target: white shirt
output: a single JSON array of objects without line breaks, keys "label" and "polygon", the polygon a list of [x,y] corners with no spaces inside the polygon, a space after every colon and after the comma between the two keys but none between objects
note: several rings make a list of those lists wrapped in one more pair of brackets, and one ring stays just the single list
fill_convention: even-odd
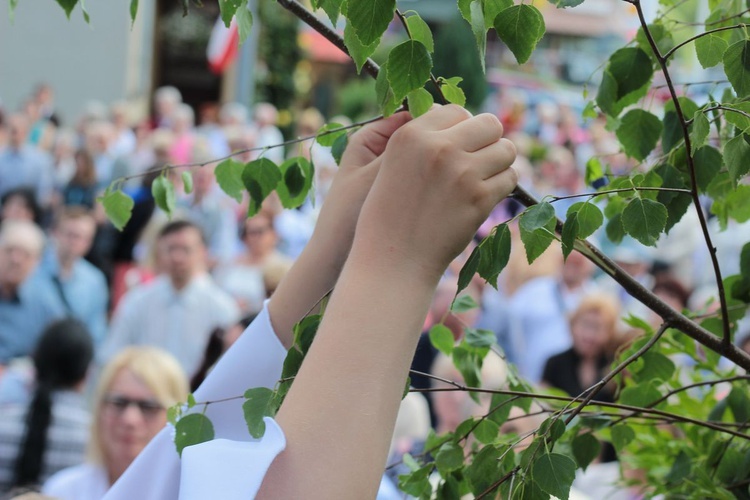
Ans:
[{"label": "white shirt", "polygon": [[[248,431],[242,411],[243,398],[208,405],[206,413],[214,425],[215,440],[183,449],[182,461],[177,454],[173,440],[174,429],[168,425],[152,440],[105,496],[105,500],[168,500],[172,499],[187,500],[213,498],[228,500],[245,500],[254,498],[272,461],[284,449],[286,442],[282,431],[271,418],[266,418],[266,433],[261,440],[253,440]],[[197,402],[211,401],[240,396],[250,387],[263,387],[273,388],[280,377],[286,351],[277,338],[271,325],[268,311],[266,307],[217,364],[194,395]],[[203,411],[202,405],[196,405],[195,410]]]},{"label": "white shirt", "polygon": [[109,486],[107,475],[103,466],[89,463],[79,465],[62,470],[50,477],[43,486],[42,493],[61,500],[101,500]]},{"label": "white shirt", "polygon": [[113,319],[109,336],[103,347],[100,361],[104,363],[124,347],[130,345],[152,345],[165,349],[176,357],[188,375],[193,374],[201,362],[208,338],[213,328],[230,326],[239,319],[239,311],[233,298],[218,287],[208,275],[197,276],[182,290],[176,292],[167,276],[162,275],[150,283],[134,288],[124,296]]}]

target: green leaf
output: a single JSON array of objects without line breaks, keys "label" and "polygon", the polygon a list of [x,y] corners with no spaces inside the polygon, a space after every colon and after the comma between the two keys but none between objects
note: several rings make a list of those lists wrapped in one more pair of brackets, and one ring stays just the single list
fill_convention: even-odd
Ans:
[{"label": "green leaf", "polygon": [[640,89],[649,82],[653,74],[653,66],[647,53],[636,47],[627,47],[616,51],[609,59],[608,71],[613,78],[616,85],[616,93],[615,100],[619,101],[627,95],[635,91]]},{"label": "green leaf", "polygon": [[214,173],[218,184],[223,191],[229,196],[235,199],[238,203],[242,203],[243,194],[245,190],[242,180],[242,173],[245,165],[232,159],[228,159],[221,162],[216,168]]},{"label": "green leaf", "polygon": [[465,339],[467,344],[474,347],[489,347],[496,343],[495,333],[489,330],[472,328],[467,328],[466,330]]},{"label": "green leaf", "polygon": [[722,104],[724,107],[729,109],[724,109],[724,117],[726,121],[739,129],[744,133],[750,131],[750,118],[746,115],[750,115],[750,102],[743,102],[731,103]]},{"label": "green leaf", "polygon": [[376,50],[379,44],[379,39],[368,45],[364,45],[355,34],[351,24],[347,23],[344,30],[344,42],[348,50],[350,55],[354,61],[357,69],[358,75],[367,60]]},{"label": "green leaf", "polygon": [[455,339],[451,331],[444,324],[436,324],[429,330],[429,338],[433,346],[445,355],[450,355],[453,349],[455,343]]},{"label": "green leaf", "polygon": [[554,233],[556,223],[556,219],[551,219],[545,227],[529,231],[523,227],[520,228],[520,236],[525,248],[528,264],[533,263],[537,258],[543,254],[555,238]]},{"label": "green leaf", "polygon": [[474,36],[477,49],[483,74],[486,70],[486,38],[487,29],[482,4],[480,0],[473,0],[470,5],[470,25]]},{"label": "green leaf", "polygon": [[566,214],[569,218],[573,213],[577,213],[577,222],[578,228],[577,237],[583,239],[589,237],[600,228],[603,223],[604,219],[602,212],[595,204],[588,202],[577,202],[570,206]]},{"label": "green leaf", "polygon": [[710,130],[710,124],[708,119],[701,109],[694,114],[690,132],[691,152],[693,155],[696,151],[707,143],[708,137]]},{"label": "green leaf", "polygon": [[387,77],[387,66],[382,66],[378,74],[375,87],[376,91],[376,98],[379,111],[386,117],[392,115],[399,106],[401,101],[400,99],[396,99]]},{"label": "green leaf", "polygon": [[507,224],[501,224],[496,227],[495,231],[486,238],[480,245],[480,260],[478,268],[479,275],[489,283],[493,288],[497,289],[497,280],[499,275],[508,263],[510,257],[511,247],[511,235],[510,230]]},{"label": "green leaf", "polygon": [[331,147],[338,138],[346,134],[346,130],[342,129],[342,125],[338,123],[332,122],[321,127],[316,133],[316,141],[323,146],[327,147]]},{"label": "green leaf", "polygon": [[187,399],[187,405],[188,409],[189,409],[193,408],[196,404],[196,401],[193,393],[189,393]]},{"label": "green leaf", "polygon": [[532,467],[532,476],[537,485],[544,491],[562,500],[567,500],[569,497],[570,489],[575,478],[575,474],[576,464],[569,458],[563,455],[555,453],[544,453],[535,460]]},{"label": "green leaf", "polygon": [[737,97],[745,97],[750,95],[750,40],[743,40],[733,44],[727,48],[723,58],[724,68],[725,73],[732,86],[737,94]]},{"label": "green leaf", "polygon": [[265,417],[273,417],[277,409],[274,400],[274,391],[264,387],[258,387],[246,391],[244,395],[246,400],[243,404],[243,408],[244,416],[248,430],[252,437],[257,439],[263,436],[266,428],[263,419]]},{"label": "green leaf", "polygon": [[611,116],[617,116],[621,110],[617,105],[617,83],[613,75],[606,69],[602,74],[602,79],[600,83],[596,99],[597,104],[604,113]]},{"label": "green leaf", "polygon": [[662,123],[660,119],[654,115],[642,109],[632,109],[622,119],[621,125],[618,128],[616,134],[623,147],[626,154],[640,161],[644,160],[655,147],[662,132]]},{"label": "green leaf", "polygon": [[432,33],[428,25],[418,14],[415,13],[409,16],[406,20],[409,31],[411,35],[411,39],[421,42],[426,47],[429,52],[434,52],[434,43]]},{"label": "green leaf", "polygon": [[653,383],[648,382],[641,384],[625,388],[621,393],[619,400],[620,403],[626,405],[640,407],[646,407],[661,398],[661,394],[659,390],[654,387]]},{"label": "green leaf", "polygon": [[504,10],[514,5],[513,0],[482,0],[484,14],[485,20],[484,24],[488,29],[494,25],[494,21],[498,14]]},{"label": "green leaf", "polygon": [[551,4],[552,3],[558,8],[562,8],[575,7],[583,3],[584,0],[549,0]]},{"label": "green leaf", "polygon": [[407,94],[407,100],[409,108],[409,111],[414,118],[422,115],[429,111],[434,103],[432,95],[428,91],[423,88],[419,88],[412,91]]},{"label": "green leaf", "polygon": [[452,443],[451,441],[447,443],[443,444],[435,457],[435,465],[443,477],[447,477],[447,474],[462,467],[464,459],[463,448]]},{"label": "green leaf", "polygon": [[347,19],[354,29],[356,35],[363,45],[369,45],[379,39],[385,31],[393,18],[396,5],[395,0],[348,0],[347,9]]},{"label": "green leaf", "polygon": [[294,161],[283,172],[283,183],[287,189],[290,197],[297,197],[304,189],[307,180],[299,161]]},{"label": "green leaf", "polygon": [[248,207],[248,217],[252,217],[258,213],[261,207],[262,203],[269,194],[275,190],[282,178],[279,167],[270,160],[266,158],[260,158],[250,162],[244,167],[242,174],[242,181],[250,196]]},{"label": "green leaf", "polygon": [[459,273],[457,293],[458,294],[468,286],[477,270],[480,262],[480,247],[476,246]]},{"label": "green leaf", "polygon": [[420,42],[409,40],[398,45],[391,50],[385,65],[387,69],[387,78],[396,100],[400,101],[411,91],[422,87],[429,78],[432,65],[432,59],[426,47]]},{"label": "green leaf", "polygon": [[441,85],[441,91],[448,102],[464,107],[466,103],[466,97],[462,89],[457,85],[462,81],[462,77],[453,77],[448,79],[440,79]]},{"label": "green leaf", "polygon": [[622,451],[628,444],[634,440],[636,436],[634,431],[630,426],[623,424],[618,424],[611,429],[612,443],[618,451]]},{"label": "green leaf", "polygon": [[193,179],[192,175],[190,171],[183,171],[181,175],[183,186],[184,192],[187,194],[191,194],[193,190]]},{"label": "green leaf", "polygon": [[183,404],[179,403],[172,406],[167,409],[167,422],[175,426],[182,414]]},{"label": "green leaf", "polygon": [[478,423],[473,433],[476,438],[480,443],[487,444],[492,444],[498,438],[499,430],[499,425],[490,419],[485,418]]},{"label": "green leaf", "polygon": [[546,434],[547,442],[550,443],[555,443],[564,433],[566,429],[565,423],[559,418],[553,416],[546,419],[539,428],[539,434],[542,435]]},{"label": "green leaf", "polygon": [[607,237],[611,242],[616,244],[621,242],[626,234],[623,227],[622,220],[622,214],[618,213],[610,218],[605,228],[605,230]]},{"label": "green leaf", "polygon": [[633,375],[635,381],[639,383],[651,380],[656,379],[666,382],[672,377],[676,369],[675,365],[669,358],[658,352],[648,351],[640,358],[642,361],[641,368],[636,373],[635,369]]},{"label": "green leaf", "polygon": [[465,475],[469,482],[472,494],[478,496],[488,489],[500,475],[500,464],[499,459],[501,455],[501,451],[497,448],[493,446],[484,446],[473,458],[472,462],[464,470]]},{"label": "green leaf", "polygon": [[253,17],[252,13],[248,8],[248,0],[243,0],[237,9],[235,15],[239,34],[240,44],[243,44],[249,35],[253,25]]},{"label": "green leaf", "polygon": [[180,456],[185,447],[194,445],[212,440],[214,437],[214,428],[212,423],[209,418],[202,414],[197,413],[184,416],[177,421],[175,425],[175,435],[174,440],[177,451]]},{"label": "green leaf", "polygon": [[745,135],[741,134],[726,142],[724,149],[724,159],[730,175],[735,182],[750,172],[750,146],[745,139]]},{"label": "green leaf", "polygon": [[548,223],[555,219],[555,214],[554,209],[549,202],[542,202],[527,208],[520,217],[519,226],[528,231],[533,231],[540,228],[547,227]]},{"label": "green leaf", "polygon": [[325,12],[335,27],[343,4],[345,0],[321,0],[319,5]]},{"label": "green leaf", "polygon": [[102,203],[107,217],[120,232],[130,219],[134,205],[133,199],[119,190],[110,192],[107,190],[98,200]]},{"label": "green leaf", "polygon": [[221,18],[224,23],[225,27],[230,28],[231,21],[240,5],[240,0],[219,0],[219,6],[220,10]]},{"label": "green leaf", "polygon": [[402,475],[399,476],[399,489],[404,492],[417,498],[423,498],[426,494],[428,498],[432,492],[432,488],[429,480],[429,476],[433,469],[432,463],[408,474]]},{"label": "green leaf", "polygon": [[635,198],[627,205],[622,214],[622,224],[625,232],[646,246],[654,246],[666,225],[668,214],[666,207],[662,204],[656,201],[648,199]]},{"label": "green leaf", "polygon": [[695,47],[698,60],[703,68],[707,68],[715,66],[722,62],[725,53],[728,47],[728,42],[721,37],[713,34],[709,34],[701,37],[695,40]]},{"label": "green leaf", "polygon": [[499,37],[508,47],[514,55],[519,64],[526,63],[537,44],[545,34],[545,26],[543,18],[537,8],[526,4],[521,4],[510,7],[500,12],[494,20],[494,27]]},{"label": "green leaf", "polygon": [[477,309],[479,306],[475,300],[469,295],[462,295],[454,300],[451,306],[451,312],[456,313],[460,313],[475,309]]},{"label": "green leaf", "polygon": [[[716,148],[709,146],[704,146],[696,151],[693,161],[695,167],[698,190],[701,192],[706,192],[710,184],[717,176],[723,165],[723,159],[721,154]],[[674,187],[668,185],[665,178],[664,187]]]},{"label": "green leaf", "polygon": [[568,215],[563,225],[561,234],[562,252],[565,261],[572,251],[573,251],[577,233],[579,232],[578,216],[577,212],[573,212],[572,214]]},{"label": "green leaf", "polygon": [[338,166],[340,165],[342,158],[348,144],[348,134],[344,134],[336,139],[336,140],[331,148],[331,153]]},{"label": "green leaf", "polygon": [[734,387],[727,398],[729,407],[734,417],[735,422],[745,424],[750,420],[750,400],[743,390],[737,387]]},{"label": "green leaf", "polygon": [[131,0],[129,9],[131,20],[131,26],[135,21],[137,15],[139,0]]},{"label": "green leaf", "polygon": [[68,19],[70,19],[70,17],[71,13],[78,2],[78,0],[57,0],[57,3],[62,7],[65,12]]},{"label": "green leaf", "polygon": [[667,483],[676,483],[684,481],[689,476],[692,465],[692,460],[683,450],[678,455],[674,460],[672,467],[669,472],[664,478]]},{"label": "green leaf", "polygon": [[581,467],[584,471],[592,461],[597,458],[601,450],[601,445],[598,439],[590,432],[586,432],[575,437],[571,443],[573,455],[580,468]]}]

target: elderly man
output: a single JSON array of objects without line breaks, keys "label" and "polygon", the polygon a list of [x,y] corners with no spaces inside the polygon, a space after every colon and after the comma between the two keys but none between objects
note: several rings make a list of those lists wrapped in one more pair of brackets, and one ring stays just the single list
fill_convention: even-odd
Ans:
[{"label": "elderly man", "polygon": [[64,307],[51,288],[38,285],[35,280],[28,279],[38,264],[44,244],[44,236],[40,229],[32,223],[23,221],[6,221],[0,231],[0,366],[5,365],[14,358],[26,356],[30,354],[44,328],[52,321],[65,315]]},{"label": "elderly man", "polygon": [[57,216],[53,223],[52,234],[52,244],[44,255],[34,279],[41,281],[40,286],[51,287],[57,294],[69,314],[83,322],[88,328],[96,344],[101,344],[106,334],[109,292],[105,276],[99,269],[84,259],[92,244],[96,229],[96,221],[85,207],[65,207]]},{"label": "elderly man", "polygon": [[233,299],[216,285],[207,272],[207,250],[200,228],[191,222],[178,220],[168,224],[160,231],[157,243],[158,262],[163,274],[152,282],[133,289],[124,296],[113,319],[109,336],[104,346],[101,358],[103,362],[127,345],[153,345],[167,350],[175,356],[188,374],[193,374],[200,364],[211,331],[217,327],[226,327],[239,319],[239,311]]}]

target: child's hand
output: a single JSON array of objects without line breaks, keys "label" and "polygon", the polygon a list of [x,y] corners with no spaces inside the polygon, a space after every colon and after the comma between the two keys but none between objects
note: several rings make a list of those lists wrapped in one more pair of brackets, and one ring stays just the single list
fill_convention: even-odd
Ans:
[{"label": "child's hand", "polygon": [[374,265],[382,264],[417,271],[419,275],[436,282],[452,259],[465,248],[479,226],[486,218],[494,206],[511,192],[517,183],[517,174],[510,166],[516,157],[515,147],[507,139],[502,139],[503,127],[494,115],[484,114],[473,117],[464,109],[453,105],[436,108],[405,125],[393,134],[380,161],[380,171],[365,203],[358,223],[355,244],[357,251],[363,250]]}]

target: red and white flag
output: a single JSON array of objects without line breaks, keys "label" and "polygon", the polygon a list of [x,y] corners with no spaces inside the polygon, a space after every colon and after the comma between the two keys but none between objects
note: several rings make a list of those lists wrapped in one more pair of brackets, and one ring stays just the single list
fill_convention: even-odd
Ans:
[{"label": "red and white flag", "polygon": [[218,18],[212,31],[207,48],[207,57],[210,70],[216,74],[221,74],[230,66],[236,57],[238,49],[239,39],[238,29],[234,17],[228,29],[220,17]]}]

